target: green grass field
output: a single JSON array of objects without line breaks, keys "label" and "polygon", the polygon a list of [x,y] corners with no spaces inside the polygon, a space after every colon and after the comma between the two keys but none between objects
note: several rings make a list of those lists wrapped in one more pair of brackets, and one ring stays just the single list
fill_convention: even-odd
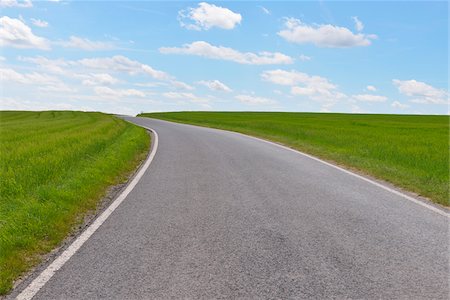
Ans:
[{"label": "green grass field", "polygon": [[0,112],[0,285],[0,295],[6,293],[10,290],[15,279],[40,261],[42,255],[54,248],[73,230],[74,226],[81,223],[86,212],[94,210],[109,186],[123,182],[146,156],[150,139],[145,130],[115,117],[99,113],[67,112],[5,112]]},{"label": "green grass field", "polygon": [[339,164],[358,170],[429,198],[433,201],[448,206],[449,203],[449,116],[386,115],[336,114],[304,113],[267,113],[245,112],[178,112],[176,113],[162,113],[140,114],[143,116],[235,131],[275,141]]}]

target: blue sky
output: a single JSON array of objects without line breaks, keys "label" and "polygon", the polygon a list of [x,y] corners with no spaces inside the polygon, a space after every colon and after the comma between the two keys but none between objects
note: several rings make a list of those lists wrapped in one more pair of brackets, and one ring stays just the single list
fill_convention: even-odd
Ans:
[{"label": "blue sky", "polygon": [[448,3],[431,1],[374,2],[306,1],[249,2],[237,1],[216,2],[90,1],[30,1],[0,0],[0,68],[1,80],[0,109],[29,110],[60,109],[90,110],[128,114],[155,111],[212,110],[343,112],[419,114],[448,114]]}]

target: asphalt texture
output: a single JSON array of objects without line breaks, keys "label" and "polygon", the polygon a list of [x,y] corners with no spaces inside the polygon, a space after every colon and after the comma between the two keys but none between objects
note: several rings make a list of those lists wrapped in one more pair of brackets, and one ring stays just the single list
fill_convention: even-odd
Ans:
[{"label": "asphalt texture", "polygon": [[82,247],[49,281],[36,295],[34,299],[215,299],[219,298],[234,299],[449,299],[449,221],[446,217],[355,177],[291,151],[234,133],[143,118],[126,117],[129,121],[154,128],[159,136],[159,146],[154,160],[136,187],[106,221]]}]

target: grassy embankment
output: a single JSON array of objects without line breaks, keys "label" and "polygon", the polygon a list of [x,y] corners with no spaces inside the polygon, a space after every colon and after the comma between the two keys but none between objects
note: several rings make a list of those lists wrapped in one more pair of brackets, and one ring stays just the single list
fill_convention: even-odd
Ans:
[{"label": "grassy embankment", "polygon": [[166,120],[235,131],[275,141],[317,156],[358,170],[429,198],[433,201],[448,206],[449,203],[449,116],[386,115],[336,114],[304,113],[262,113],[240,112],[179,112],[175,113],[155,113],[139,115]]},{"label": "grassy embankment", "polygon": [[123,182],[146,156],[150,139],[145,130],[112,116],[99,113],[67,112],[0,112],[0,275],[0,295],[6,293],[11,289],[14,279],[40,261],[41,257],[59,244],[77,224],[81,223],[86,212],[94,209],[109,186]]}]

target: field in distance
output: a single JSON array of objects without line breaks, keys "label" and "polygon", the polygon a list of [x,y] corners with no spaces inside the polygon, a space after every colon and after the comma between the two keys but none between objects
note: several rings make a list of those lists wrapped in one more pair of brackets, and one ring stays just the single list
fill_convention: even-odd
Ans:
[{"label": "field in distance", "polygon": [[145,130],[113,116],[100,113],[68,112],[49,111],[45,112],[22,112],[2,111],[0,115],[0,276],[0,295],[5,294],[11,289],[13,281],[21,274],[40,261],[41,255],[48,252],[59,244],[76,225],[82,222],[84,213],[95,208],[109,186],[123,182],[145,157],[151,140]]},{"label": "field in distance", "polygon": [[426,197],[437,203],[449,206],[449,116],[343,114],[256,112],[175,112],[173,113],[144,113],[140,116],[235,131],[271,140],[360,171]]}]

